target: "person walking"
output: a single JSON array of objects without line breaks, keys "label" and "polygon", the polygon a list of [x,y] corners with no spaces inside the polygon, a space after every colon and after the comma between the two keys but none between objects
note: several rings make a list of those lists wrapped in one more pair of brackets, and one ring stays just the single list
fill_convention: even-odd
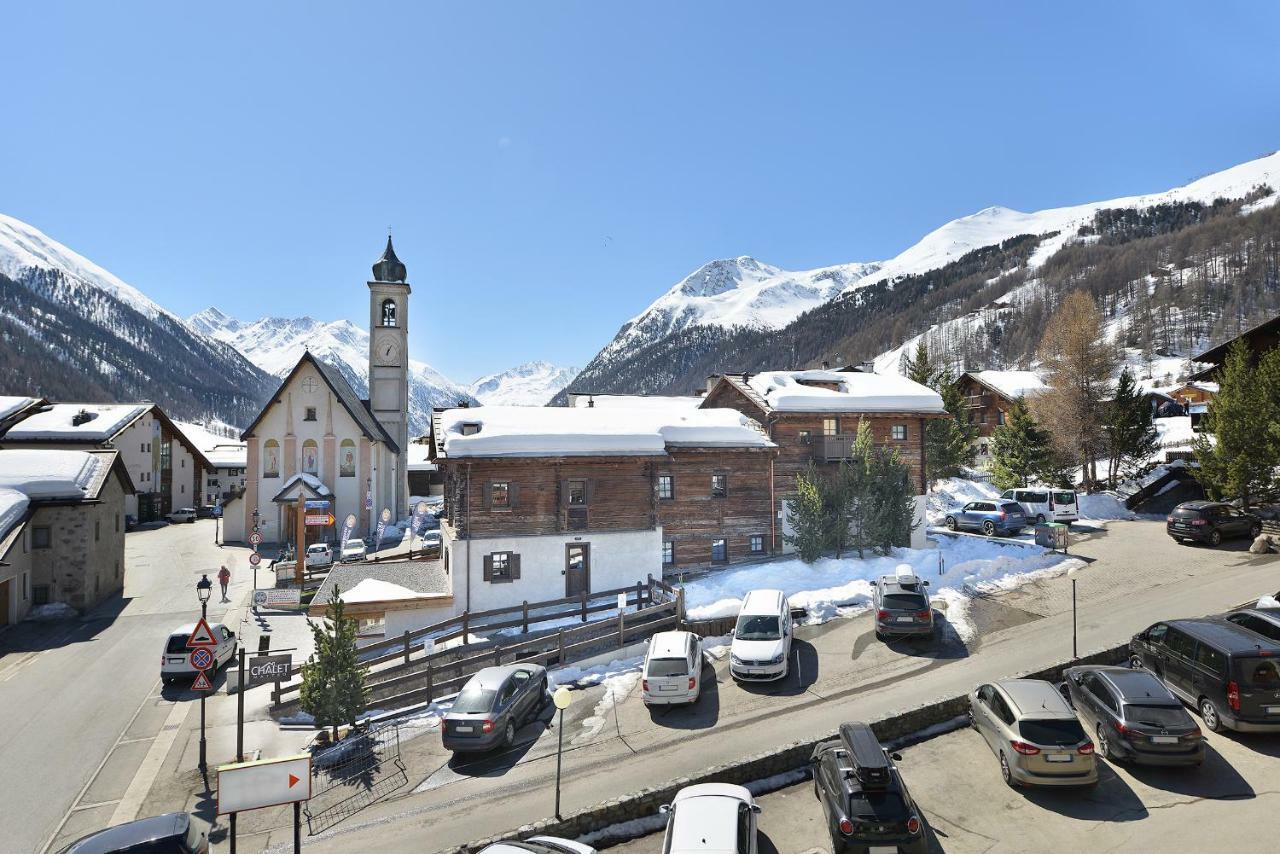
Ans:
[{"label": "person walking", "polygon": [[229,601],[227,594],[231,573],[224,564],[220,569],[218,576],[219,582],[221,586],[222,602],[225,603]]}]

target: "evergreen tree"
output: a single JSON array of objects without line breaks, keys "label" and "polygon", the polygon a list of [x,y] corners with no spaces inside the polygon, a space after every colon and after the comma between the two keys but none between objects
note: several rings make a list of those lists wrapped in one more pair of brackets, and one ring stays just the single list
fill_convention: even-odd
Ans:
[{"label": "evergreen tree", "polygon": [[1130,370],[1126,367],[1121,373],[1114,398],[1107,412],[1105,424],[1108,450],[1108,478],[1111,488],[1115,487],[1117,479],[1131,476],[1144,466],[1159,448],[1158,435],[1153,421],[1151,407],[1138,387]]},{"label": "evergreen tree", "polygon": [[304,666],[300,698],[302,709],[313,717],[318,728],[330,727],[336,743],[338,724],[355,724],[367,701],[366,677],[367,669],[359,660],[357,645],[357,622],[345,616],[339,589],[336,584],[331,593],[325,618],[320,625],[308,619],[308,625],[313,634],[315,651]]},{"label": "evergreen tree", "polygon": [[872,535],[874,508],[875,484],[871,469],[874,452],[874,442],[869,422],[864,419],[859,419],[852,450],[852,457],[842,469],[842,475],[845,479],[841,495],[847,503],[846,523],[851,545],[857,552],[860,560],[865,556],[865,550],[873,545]]},{"label": "evergreen tree", "polygon": [[1050,468],[1051,450],[1049,437],[1037,424],[1022,399],[1016,400],[1004,423],[995,429],[991,441],[992,463],[992,481],[1000,490],[1027,486],[1031,478],[1041,476]]},{"label": "evergreen tree", "polygon": [[788,520],[793,533],[784,535],[784,541],[795,548],[800,559],[809,564],[820,558],[828,543],[828,516],[824,493],[823,478],[812,461],[803,473],[796,475],[796,494],[787,499]]},{"label": "evergreen tree", "polygon": [[1280,464],[1280,432],[1276,428],[1280,420],[1280,347],[1264,355],[1256,368],[1251,365],[1249,351],[1244,342],[1238,342],[1231,347],[1218,376],[1220,389],[1209,405],[1205,420],[1205,432],[1214,436],[1212,443],[1204,433],[1195,439],[1194,450],[1199,467],[1196,475],[1210,496],[1217,498],[1238,498],[1246,510],[1255,498],[1273,493],[1277,485],[1276,469]]},{"label": "evergreen tree", "polygon": [[976,426],[968,423],[964,396],[949,374],[937,374],[937,390],[942,397],[945,409],[953,417],[948,419],[935,419],[928,421],[925,430],[926,478],[930,482],[943,478],[961,475],[962,467],[973,466],[977,449],[972,443],[978,431]]},{"label": "evergreen tree", "polygon": [[905,359],[903,374],[909,379],[922,385],[934,387],[939,377],[940,372],[931,357],[925,340],[922,336],[916,345],[914,356]]},{"label": "evergreen tree", "polygon": [[897,450],[882,447],[874,450],[868,466],[869,498],[869,511],[866,515],[866,538],[879,554],[888,555],[894,547],[903,547],[910,544],[910,535],[916,524],[914,519],[915,501],[909,466],[902,460]]}]

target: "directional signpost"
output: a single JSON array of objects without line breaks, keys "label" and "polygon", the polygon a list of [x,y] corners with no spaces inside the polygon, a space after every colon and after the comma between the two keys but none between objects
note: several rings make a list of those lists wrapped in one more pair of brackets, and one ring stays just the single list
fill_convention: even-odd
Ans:
[{"label": "directional signpost", "polygon": [[335,523],[335,518],[332,513],[307,513],[305,516],[305,524],[308,526],[319,526],[326,527],[331,526]]},{"label": "directional signpost", "polygon": [[300,851],[301,831],[301,802],[311,798],[311,757],[307,754],[295,756],[226,765],[218,768],[217,815],[230,815],[230,844],[234,851],[237,812],[294,803],[294,852]]}]

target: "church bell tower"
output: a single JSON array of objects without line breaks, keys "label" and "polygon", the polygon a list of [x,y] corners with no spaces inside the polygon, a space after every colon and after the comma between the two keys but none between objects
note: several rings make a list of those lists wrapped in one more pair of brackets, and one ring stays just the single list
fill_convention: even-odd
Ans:
[{"label": "church bell tower", "polygon": [[[397,445],[392,489],[383,493],[391,501],[392,519],[401,518],[408,510],[407,458],[408,454],[408,340],[407,336],[409,287],[405,266],[396,255],[389,235],[385,251],[372,268],[373,280],[368,282],[370,301],[369,401],[372,413]],[[390,474],[378,471],[379,480],[385,483],[385,477]]]}]

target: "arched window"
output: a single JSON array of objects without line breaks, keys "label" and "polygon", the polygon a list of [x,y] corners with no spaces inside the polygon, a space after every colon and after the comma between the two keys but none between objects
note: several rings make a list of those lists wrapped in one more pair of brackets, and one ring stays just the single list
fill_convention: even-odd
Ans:
[{"label": "arched window", "polygon": [[354,477],[356,469],[356,447],[353,439],[344,439],[340,444],[339,455],[340,477]]},{"label": "arched window", "polygon": [[381,325],[385,327],[393,327],[397,326],[397,309],[395,299],[387,298],[382,303],[382,312]]},{"label": "arched window", "polygon": [[302,472],[310,474],[318,474],[318,466],[319,462],[318,445],[316,441],[312,439],[308,439],[304,441],[302,448]]},{"label": "arched window", "polygon": [[264,443],[262,465],[264,478],[274,478],[279,477],[279,472],[280,452],[279,443],[273,439],[269,439]]}]

